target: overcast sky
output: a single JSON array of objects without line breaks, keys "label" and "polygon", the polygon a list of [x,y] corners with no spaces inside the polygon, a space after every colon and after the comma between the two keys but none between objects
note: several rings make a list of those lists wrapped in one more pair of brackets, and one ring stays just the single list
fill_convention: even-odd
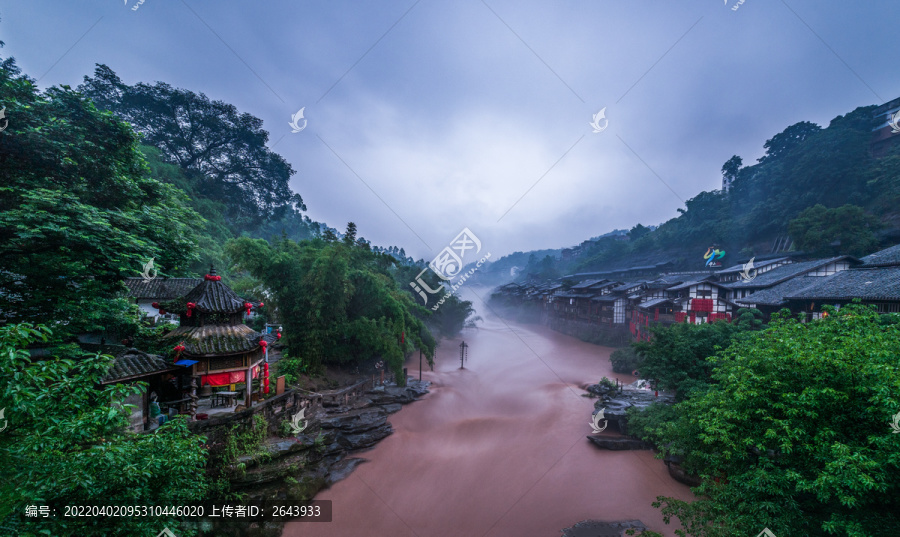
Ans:
[{"label": "overcast sky", "polygon": [[[751,164],[762,154],[764,141],[793,123],[806,120],[826,126],[834,116],[900,96],[900,63],[897,27],[900,1],[752,0],[629,1],[431,0],[352,1],[114,0],[83,2],[32,0],[0,3],[0,38],[7,44],[0,54],[15,57],[20,67],[43,88],[59,84],[78,85],[97,63],[107,64],[127,83],[162,81],[222,100],[263,119],[273,147],[298,170],[290,185],[304,197],[310,217],[342,230],[352,220],[373,244],[403,246],[409,255],[431,259],[467,226],[495,257],[515,251],[570,246],[613,229],[663,223],[699,191],[720,188],[722,164],[735,153]],[[303,107],[307,127],[291,134],[290,116]],[[592,116],[605,107],[604,131],[593,133]]]}]

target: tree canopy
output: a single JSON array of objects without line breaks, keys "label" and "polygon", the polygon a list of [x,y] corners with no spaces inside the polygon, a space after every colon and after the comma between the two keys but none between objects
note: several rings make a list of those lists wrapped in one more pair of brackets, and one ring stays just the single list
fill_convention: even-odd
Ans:
[{"label": "tree canopy", "polygon": [[866,213],[862,208],[849,204],[835,208],[827,208],[820,203],[803,211],[789,223],[789,231],[799,249],[817,256],[832,256],[842,254],[861,256],[872,252],[878,244],[875,232],[881,226],[878,219]]},{"label": "tree canopy", "polygon": [[302,198],[290,189],[288,181],[295,172],[288,162],[267,147],[268,133],[262,127],[262,120],[248,113],[240,113],[235,106],[221,101],[212,101],[204,94],[173,87],[165,83],[126,85],[107,65],[97,65],[93,78],[86,76],[79,89],[101,109],[111,111],[134,126],[135,130],[143,135],[145,142],[159,149],[166,160],[189,172],[197,191],[207,197],[223,203],[230,218],[249,224],[257,224],[274,211],[277,219],[293,209],[305,210]]},{"label": "tree canopy", "polygon": [[[94,506],[141,505],[176,506],[205,499],[211,490],[204,471],[207,454],[201,443],[203,439],[190,432],[184,419],[177,419],[162,426],[156,432],[138,435],[125,432],[130,411],[124,404],[126,398],[144,388],[140,384],[99,386],[112,362],[110,356],[66,353],[57,358],[34,360],[26,349],[31,343],[48,340],[51,334],[46,327],[21,324],[0,327],[0,407],[4,409],[8,426],[0,436],[0,498],[0,530],[9,535],[91,535],[128,536],[157,532],[163,525],[178,526],[178,517],[63,517],[64,506]],[[56,509],[56,517],[25,517],[27,505],[45,505]]]},{"label": "tree canopy", "polygon": [[900,533],[900,471],[900,436],[893,434],[890,425],[900,413],[900,369],[896,366],[900,348],[900,320],[897,315],[880,316],[868,306],[848,305],[838,311],[828,307],[830,315],[819,321],[804,323],[785,314],[776,317],[767,329],[736,341],[733,345],[710,358],[713,382],[705,392],[676,405],[678,418],[661,426],[663,451],[684,456],[684,467],[700,475],[703,483],[695,490],[699,499],[689,503],[670,498],[658,498],[666,518],[678,517],[686,529],[675,533],[700,537],[744,535],[749,529],[767,527],[777,535],[805,535],[892,536]]},{"label": "tree canopy", "polygon": [[271,244],[259,239],[241,238],[228,243],[227,252],[240,268],[248,272],[268,289],[285,328],[285,342],[291,355],[303,358],[313,368],[326,364],[357,363],[382,359],[394,372],[400,372],[406,354],[418,348],[431,360],[436,342],[423,321],[431,312],[415,304],[410,293],[400,288],[390,271],[396,261],[391,255],[372,251],[355,240],[355,225],[349,225],[343,241],[320,239],[302,241],[280,240]]},{"label": "tree canopy", "polygon": [[92,103],[67,87],[53,87],[41,93],[27,76],[21,75],[12,58],[0,66],[0,82],[10,126],[0,135],[0,165],[5,177],[0,192],[0,311],[8,322],[36,319],[55,324],[55,334],[60,337],[87,331],[132,327],[135,319],[124,300],[118,299],[125,276],[139,276],[142,266],[152,259],[162,275],[182,272],[196,257],[196,238],[191,223],[202,221],[187,205],[183,192],[151,178],[138,147],[138,137],[130,126],[109,113],[97,110]]}]

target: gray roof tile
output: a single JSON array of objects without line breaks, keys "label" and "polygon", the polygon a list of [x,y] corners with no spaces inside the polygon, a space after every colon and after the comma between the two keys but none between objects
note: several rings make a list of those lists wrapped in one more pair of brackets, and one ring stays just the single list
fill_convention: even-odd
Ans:
[{"label": "gray roof tile", "polygon": [[135,379],[167,371],[180,369],[180,367],[168,362],[162,357],[145,353],[136,349],[127,349],[115,357],[111,367],[103,379],[104,384],[131,379]]},{"label": "gray roof tile", "polygon": [[831,299],[846,300],[857,298],[868,300],[900,300],[900,266],[861,268],[845,270],[820,280],[820,283],[786,294],[785,298],[810,299]]},{"label": "gray roof tile", "polygon": [[142,277],[130,277],[125,279],[125,284],[129,290],[128,296],[138,299],[147,299],[170,300],[183,296],[202,282],[205,281],[201,278],[172,278],[158,277],[146,282]]}]

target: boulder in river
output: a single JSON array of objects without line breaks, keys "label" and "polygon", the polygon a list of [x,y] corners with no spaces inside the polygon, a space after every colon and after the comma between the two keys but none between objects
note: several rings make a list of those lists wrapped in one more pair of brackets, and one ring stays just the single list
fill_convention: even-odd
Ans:
[{"label": "boulder in river", "polygon": [[620,537],[624,536],[627,530],[632,529],[636,530],[636,534],[647,530],[646,526],[640,521],[636,520],[613,522],[607,522],[595,520],[585,520],[578,523],[571,527],[562,530],[562,537]]},{"label": "boulder in river", "polygon": [[652,444],[635,439],[627,437],[599,436],[588,435],[587,438],[599,448],[611,450],[649,450],[653,448]]}]

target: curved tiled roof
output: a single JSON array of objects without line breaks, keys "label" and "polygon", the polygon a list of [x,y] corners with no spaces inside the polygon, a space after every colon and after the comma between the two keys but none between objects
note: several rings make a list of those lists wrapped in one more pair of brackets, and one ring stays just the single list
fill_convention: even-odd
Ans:
[{"label": "curved tiled roof", "polygon": [[188,357],[216,356],[220,355],[237,354],[254,350],[260,347],[259,340],[264,338],[264,335],[243,324],[229,325],[214,324],[202,326],[182,326],[167,334],[166,339],[176,345],[181,342],[185,347],[184,355]]},{"label": "curved tiled roof", "polygon": [[723,284],[726,287],[730,289],[737,288],[763,288],[770,287],[800,276],[832,263],[846,259],[851,263],[859,263],[856,259],[850,256],[837,256],[832,258],[790,263],[770,270],[760,274],[749,282],[740,280]]},{"label": "curved tiled roof", "polygon": [[747,307],[747,305],[756,305],[779,306],[786,304],[785,296],[796,292],[820,282],[828,276],[808,276],[802,275],[791,279],[784,281],[773,286],[753,293],[745,297],[739,298],[735,298],[733,301],[741,307]]},{"label": "curved tiled roof", "polygon": [[785,299],[825,299],[848,300],[855,298],[866,300],[881,300],[896,301],[900,300],[900,266],[888,266],[871,268],[858,268],[841,271],[831,276],[823,278],[816,284],[785,295]]},{"label": "curved tiled roof", "polygon": [[205,279],[185,296],[185,302],[191,302],[196,304],[196,309],[201,312],[206,313],[225,313],[229,314],[238,312],[244,308],[244,301],[229,287],[221,281],[211,280]]},{"label": "curved tiled roof", "polygon": [[183,296],[198,285],[203,282],[203,278],[176,278],[158,277],[148,281],[140,277],[130,277],[125,279],[125,284],[129,291],[128,295],[134,298],[141,299],[147,299],[170,300]]},{"label": "curved tiled roof", "polygon": [[862,260],[867,266],[879,266],[900,265],[900,245],[881,250],[872,254],[863,257]]},{"label": "curved tiled roof", "polygon": [[127,349],[115,357],[115,360],[107,373],[103,378],[102,384],[106,384],[131,379],[135,379],[150,375],[167,371],[180,369],[180,367],[174,365],[166,362],[164,358],[156,355],[152,355],[135,349]]}]

